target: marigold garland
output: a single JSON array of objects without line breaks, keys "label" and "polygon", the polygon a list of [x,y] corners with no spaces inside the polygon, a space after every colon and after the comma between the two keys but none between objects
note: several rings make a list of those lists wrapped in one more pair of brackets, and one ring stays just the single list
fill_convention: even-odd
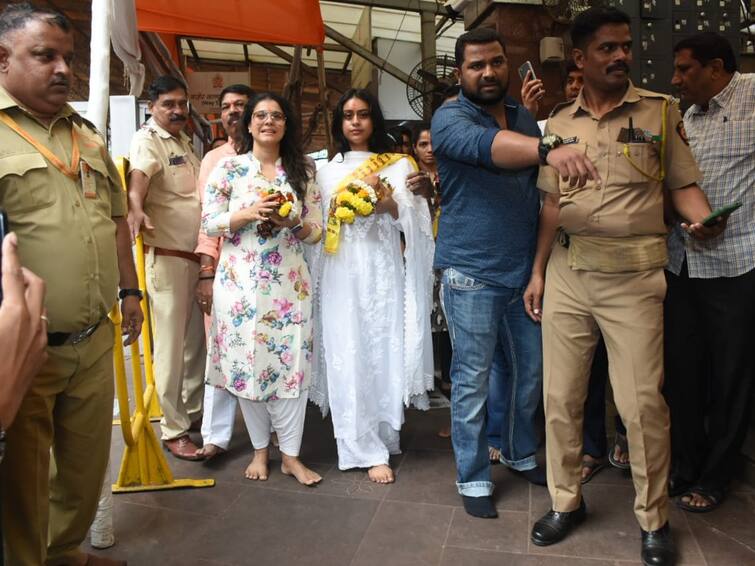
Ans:
[{"label": "marigold garland", "polygon": [[374,212],[374,208],[378,199],[374,189],[362,180],[354,180],[347,185],[345,189],[335,195],[331,207],[330,214],[342,222],[352,224],[358,215],[364,217],[368,216]]}]

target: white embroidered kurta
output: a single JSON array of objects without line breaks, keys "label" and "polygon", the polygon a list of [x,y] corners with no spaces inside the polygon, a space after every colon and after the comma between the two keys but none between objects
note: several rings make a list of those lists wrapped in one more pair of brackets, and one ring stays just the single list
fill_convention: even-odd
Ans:
[{"label": "white embroidered kurta", "polygon": [[[353,224],[341,224],[340,245],[335,255],[325,253],[321,244],[317,247],[310,265],[316,284],[316,308],[315,355],[310,399],[332,414],[335,435],[339,442],[339,468],[367,467],[387,462],[387,454],[398,451],[398,431],[403,423],[403,406],[412,403],[423,408],[427,407],[426,391],[433,387],[433,368],[430,323],[432,296],[432,263],[434,248],[430,215],[426,200],[409,192],[405,185],[406,177],[413,169],[408,160],[403,159],[377,173],[391,182],[400,217],[395,221],[389,214],[374,214],[368,217],[358,217]],[[366,152],[349,152],[343,157],[338,155],[318,172],[317,180],[322,192],[323,214],[327,214],[332,195],[342,179],[373,154]],[[401,232],[407,245],[402,257]]]}]

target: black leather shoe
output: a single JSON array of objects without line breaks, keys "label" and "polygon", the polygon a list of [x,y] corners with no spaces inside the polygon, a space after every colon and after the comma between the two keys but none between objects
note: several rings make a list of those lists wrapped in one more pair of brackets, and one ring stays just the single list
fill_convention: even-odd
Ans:
[{"label": "black leather shoe", "polygon": [[586,517],[586,507],[583,499],[580,504],[579,508],[570,512],[559,512],[551,510],[533,525],[531,536],[532,543],[538,546],[547,546],[558,542],[565,538],[574,527],[584,521]]},{"label": "black leather shoe", "polygon": [[657,530],[653,531],[647,531],[641,530],[642,534],[642,543],[641,558],[644,566],[673,566],[676,561],[676,553],[668,521],[664,526]]}]

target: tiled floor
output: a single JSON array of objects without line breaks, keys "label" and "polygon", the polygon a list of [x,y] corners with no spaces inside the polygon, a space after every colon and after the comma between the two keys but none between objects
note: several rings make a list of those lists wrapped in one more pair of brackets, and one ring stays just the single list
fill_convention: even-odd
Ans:
[{"label": "tiled floor", "polygon": [[[640,535],[632,512],[633,490],[630,480],[614,468],[600,472],[585,489],[589,520],[562,543],[542,549],[529,544],[530,525],[550,507],[546,488],[531,486],[499,465],[493,469],[499,518],[494,520],[473,519],[464,513],[454,487],[454,466],[450,443],[435,434],[448,419],[448,410],[409,411],[402,435],[404,454],[394,459],[397,481],[389,487],[369,483],[364,472],[338,472],[336,454],[330,423],[313,410],[309,412],[301,457],[325,478],[319,486],[307,489],[279,472],[277,453],[268,482],[249,482],[242,475],[252,449],[239,419],[230,453],[208,464],[184,462],[168,457],[175,477],[215,477],[215,488],[115,495],[116,546],[99,554],[127,558],[131,566],[309,565],[400,566],[442,565],[447,566],[595,566],[639,563]],[[672,507],[671,520],[682,565],[755,566],[755,490],[739,486],[715,513],[691,515]],[[119,429],[115,428],[113,444],[113,477],[117,472],[123,444]]]}]

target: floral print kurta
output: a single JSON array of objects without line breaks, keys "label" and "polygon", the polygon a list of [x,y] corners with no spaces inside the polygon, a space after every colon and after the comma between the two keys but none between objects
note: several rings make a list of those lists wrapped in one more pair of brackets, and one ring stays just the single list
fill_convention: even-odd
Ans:
[{"label": "floral print kurta", "polygon": [[207,384],[224,387],[237,396],[256,401],[296,398],[309,386],[313,335],[310,274],[302,252],[304,244],[288,228],[276,231],[268,238],[260,236],[257,230],[259,222],[251,222],[235,233],[230,232],[230,214],[250,206],[271,188],[284,194],[294,194],[293,215],[301,214],[303,220],[319,228],[323,225],[319,190],[313,182],[308,185],[304,204],[300,202],[289,185],[279,159],[276,180],[270,181],[261,174],[259,162],[249,153],[222,160],[209,177],[205,191],[202,225],[208,236],[225,236],[213,286],[213,302],[206,374]]}]

